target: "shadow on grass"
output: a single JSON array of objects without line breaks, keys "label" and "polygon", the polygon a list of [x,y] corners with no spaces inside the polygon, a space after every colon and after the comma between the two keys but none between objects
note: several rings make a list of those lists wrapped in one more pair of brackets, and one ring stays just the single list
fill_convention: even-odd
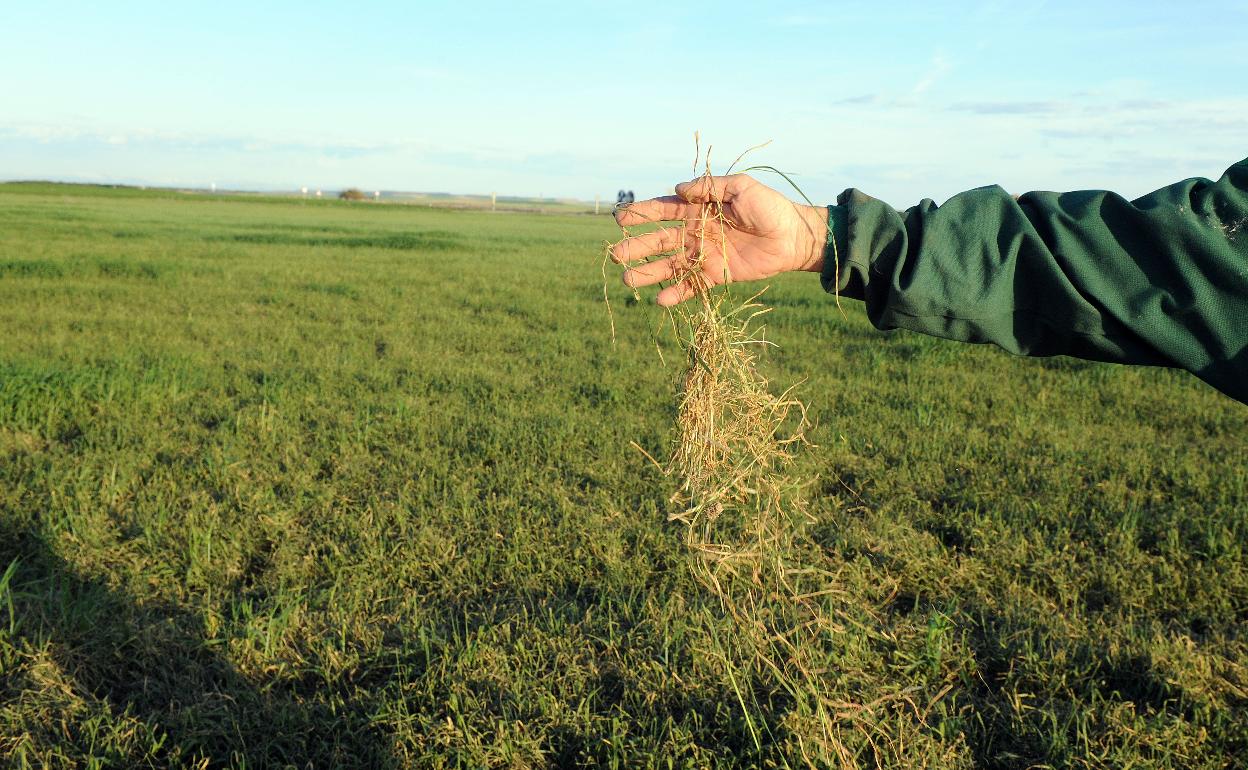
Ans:
[{"label": "shadow on grass", "polygon": [[[1197,693],[1188,692],[1161,671],[1142,640],[1125,633],[1112,638],[1093,635],[1071,638],[1058,634],[1041,618],[1012,616],[971,601],[962,611],[979,669],[971,686],[953,695],[951,712],[974,716],[962,722],[963,736],[978,768],[1095,766],[1099,761],[1111,766],[1138,752],[1150,757],[1158,767],[1188,767],[1192,750],[1223,757],[1243,756],[1248,746],[1248,730],[1238,717]],[[1169,735],[1149,737],[1136,734],[1140,723],[1167,723]],[[913,600],[908,611],[905,603],[898,607],[903,613],[924,606]]]},{"label": "shadow on grass", "polygon": [[[5,597],[0,595],[0,641],[9,628],[10,601],[16,627],[13,648],[48,649],[73,691],[73,698],[101,704],[115,723],[138,719],[156,739],[143,746],[120,740],[114,745],[84,736],[69,714],[52,715],[67,733],[56,740],[58,755],[74,750],[83,755],[72,761],[101,761],[118,766],[177,765],[259,767],[383,767],[395,765],[388,738],[369,726],[364,710],[311,701],[278,688],[262,688],[247,680],[209,640],[200,618],[176,606],[139,603],[97,580],[82,576],[33,533],[16,531],[0,522],[0,571],[16,562]],[[0,705],[11,697],[16,681],[14,677],[0,689]],[[64,741],[73,732],[80,733],[76,739]]]}]

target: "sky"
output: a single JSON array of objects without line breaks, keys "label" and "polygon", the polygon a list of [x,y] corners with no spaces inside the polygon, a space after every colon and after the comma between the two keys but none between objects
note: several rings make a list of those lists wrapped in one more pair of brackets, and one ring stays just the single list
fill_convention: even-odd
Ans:
[{"label": "sky", "polygon": [[1189,176],[1215,177],[1248,154],[1248,0],[1209,2],[1082,2],[620,3],[369,2],[27,3],[0,0],[0,179],[37,179],[245,189],[360,188],[611,200],[622,187],[648,198],[693,175],[696,130],[720,173],[744,150],[770,140],[745,161],[782,168],[818,204],[853,186],[899,207],[992,183],[1013,191],[1109,188],[1132,197]]}]

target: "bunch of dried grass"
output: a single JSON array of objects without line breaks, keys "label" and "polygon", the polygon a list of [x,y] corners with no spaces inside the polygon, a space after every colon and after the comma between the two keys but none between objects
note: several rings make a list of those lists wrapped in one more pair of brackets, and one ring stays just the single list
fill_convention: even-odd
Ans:
[{"label": "bunch of dried grass", "polygon": [[[713,192],[692,229],[681,234],[699,239],[691,251],[683,240],[676,253],[691,255],[671,281],[693,286],[694,298],[673,308],[670,321],[687,360],[680,392],[676,439],[666,462],[660,463],[634,443],[677,486],[669,519],[684,523],[694,576],[714,595],[736,629],[733,640],[721,640],[720,657],[759,750],[766,724],[752,719],[756,696],[740,683],[764,678],[788,694],[795,706],[785,721],[805,726],[794,732],[793,743],[808,764],[853,762],[840,737],[845,725],[843,705],[829,701],[820,682],[826,674],[817,660],[821,637],[841,630],[819,601],[834,591],[835,575],[800,564],[808,543],[803,537],[807,515],[800,482],[790,475],[794,450],[807,443],[807,410],[790,387],[776,396],[758,366],[760,351],[773,344],[766,340],[760,291],[742,301],[734,298],[727,264],[707,266],[708,254],[725,254],[724,240],[736,224],[726,215],[722,201]],[[706,277],[708,268],[724,270],[722,285],[714,286]],[[714,186],[708,151],[703,176]]]}]

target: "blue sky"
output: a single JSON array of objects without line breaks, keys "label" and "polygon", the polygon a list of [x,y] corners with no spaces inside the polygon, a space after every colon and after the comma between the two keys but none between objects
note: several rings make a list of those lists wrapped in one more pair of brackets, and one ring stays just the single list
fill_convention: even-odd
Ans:
[{"label": "blue sky", "polygon": [[899,206],[993,182],[1018,192],[1034,189],[1110,188],[1133,196],[1186,176],[1214,176],[1248,154],[1248,0],[1197,2],[750,3],[412,3],[152,3],[119,1],[107,3],[7,3],[0,11],[0,179],[37,178],[251,188],[343,187],[593,198],[627,186],[642,196],[660,194],[692,173],[694,129],[713,145],[718,169],[747,147],[772,140],[755,160],[789,170],[812,198],[823,203],[851,185]]}]

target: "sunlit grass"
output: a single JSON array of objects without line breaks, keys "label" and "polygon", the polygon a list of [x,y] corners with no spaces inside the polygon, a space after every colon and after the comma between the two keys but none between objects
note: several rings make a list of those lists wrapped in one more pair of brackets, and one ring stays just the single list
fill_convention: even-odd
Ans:
[{"label": "sunlit grass", "polygon": [[[600,243],[617,232],[606,218],[457,212],[416,208],[0,185],[0,764],[330,766],[800,766],[803,732],[817,730],[766,682],[735,679],[701,603],[712,600],[688,573],[681,528],[666,521],[674,488],[629,443],[661,456],[673,437],[679,366],[662,367],[653,352],[654,310],[613,289],[617,346],[601,304]],[[1180,373],[1063,361],[1023,361],[986,349],[872,330],[852,302],[843,317],[811,276],[785,276],[767,293],[769,337],[781,346],[761,359],[774,382],[800,382],[814,427],[791,472],[809,482],[811,561],[836,576],[837,593],[820,599],[841,628],[804,652],[825,672],[826,697],[859,725],[839,738],[857,764],[898,755],[911,765],[1227,767],[1248,751],[1248,411]]]}]

